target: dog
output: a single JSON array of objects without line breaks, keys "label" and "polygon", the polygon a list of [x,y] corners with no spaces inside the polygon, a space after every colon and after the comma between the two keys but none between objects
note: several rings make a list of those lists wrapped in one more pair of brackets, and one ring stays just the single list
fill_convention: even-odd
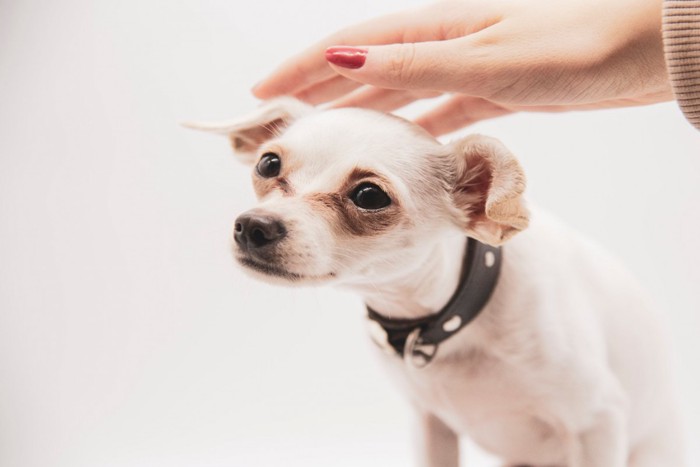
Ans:
[{"label": "dog", "polygon": [[367,304],[369,331],[386,368],[419,415],[420,466],[453,467],[459,466],[459,436],[467,436],[512,467],[680,467],[684,464],[678,416],[669,369],[666,338],[641,289],[625,270],[605,253],[540,210],[527,208],[524,200],[525,176],[517,160],[498,140],[475,134],[444,145],[413,123],[389,114],[354,108],[320,110],[289,97],[269,101],[244,118],[212,123],[190,123],[185,126],[226,135],[240,160],[253,167],[252,183],[260,204],[236,218],[233,236],[235,257],[245,270],[264,281],[281,284],[334,284],[359,293]]}]

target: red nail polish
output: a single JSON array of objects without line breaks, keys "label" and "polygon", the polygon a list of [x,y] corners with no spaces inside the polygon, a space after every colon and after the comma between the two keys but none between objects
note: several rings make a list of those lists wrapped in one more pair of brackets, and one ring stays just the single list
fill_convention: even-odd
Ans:
[{"label": "red nail polish", "polygon": [[368,51],[367,49],[355,47],[331,47],[327,49],[325,54],[326,60],[335,65],[346,68],[355,69],[362,67],[364,65]]}]

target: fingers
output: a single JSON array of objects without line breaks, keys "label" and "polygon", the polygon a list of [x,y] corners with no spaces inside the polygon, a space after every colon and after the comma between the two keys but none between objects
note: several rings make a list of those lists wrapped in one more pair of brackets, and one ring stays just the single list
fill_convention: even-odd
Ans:
[{"label": "fingers", "polygon": [[415,120],[415,122],[421,126],[434,136],[438,136],[452,132],[474,123],[478,121],[509,114],[514,111],[494,103],[482,98],[467,96],[456,96]]},{"label": "fingers", "polygon": [[[320,41],[299,54],[287,60],[266,78],[256,85],[252,90],[253,94],[258,98],[265,99],[285,94],[294,94],[304,89],[337,75],[328,65],[324,52],[328,47],[339,44],[383,44],[397,42],[402,42],[406,31],[424,31],[428,38],[432,38],[434,34],[433,28],[419,27],[418,22],[425,22],[426,15],[420,15],[413,11],[407,11],[373,19],[338,32]],[[411,38],[415,40],[422,40],[417,36]]]},{"label": "fingers", "polygon": [[317,105],[323,103],[335,100],[340,97],[348,94],[363,86],[362,84],[348,79],[342,76],[336,76],[312,85],[294,94],[295,97],[313,105]]},{"label": "fingers", "polygon": [[415,120],[417,124],[421,126],[434,136],[438,136],[450,133],[480,121],[510,114],[516,112],[538,112],[555,113],[573,111],[581,111],[644,105],[649,104],[643,99],[616,99],[584,104],[529,106],[507,106],[495,103],[486,99],[476,97],[459,95],[454,97]]},{"label": "fingers", "polygon": [[381,88],[412,90],[430,90],[448,92],[461,92],[473,95],[479,95],[488,77],[484,74],[489,70],[484,65],[485,54],[477,49],[471,36],[451,40],[371,46],[349,47],[345,46],[330,48],[325,54],[331,66],[337,73],[355,81]]},{"label": "fingers", "polygon": [[342,45],[363,45],[368,46],[384,44],[415,43],[422,43],[426,41],[444,41],[470,35],[489,27],[500,20],[501,15],[494,2],[474,0],[470,2],[441,2],[377,18],[345,29],[328,37],[286,61],[251,90],[257,98],[266,99],[284,94],[294,94],[330,78],[335,75],[333,68],[329,67],[324,54],[328,47]]},{"label": "fingers", "polygon": [[428,91],[409,91],[391,90],[367,86],[355,92],[333,102],[332,107],[360,107],[387,112],[393,111],[420,99],[436,97],[442,94],[440,92]]},{"label": "fingers", "polygon": [[284,62],[266,79],[255,85],[251,91],[255,96],[261,99],[268,99],[281,95],[296,93],[307,87],[334,77],[336,73],[328,66],[323,58],[326,43],[320,43],[308,49],[303,53]]}]

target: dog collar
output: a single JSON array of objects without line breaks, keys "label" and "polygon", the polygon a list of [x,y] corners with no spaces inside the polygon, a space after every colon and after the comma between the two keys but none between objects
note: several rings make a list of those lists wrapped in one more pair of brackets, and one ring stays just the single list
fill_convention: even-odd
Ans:
[{"label": "dog collar", "polygon": [[496,285],[500,270],[502,259],[502,249],[484,244],[469,237],[460,280],[457,289],[445,307],[437,313],[417,319],[389,319],[367,306],[371,337],[378,345],[387,351],[405,359],[407,355],[411,363],[417,367],[426,366],[435,356],[440,344],[475,319],[488,301]]}]

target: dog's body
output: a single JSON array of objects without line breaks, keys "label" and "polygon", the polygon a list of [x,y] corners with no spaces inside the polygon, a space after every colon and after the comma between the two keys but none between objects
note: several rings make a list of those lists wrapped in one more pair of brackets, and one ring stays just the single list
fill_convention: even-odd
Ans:
[{"label": "dog's body", "polygon": [[[490,299],[476,319],[440,345],[434,359],[423,368],[412,364],[409,358],[380,351],[382,359],[420,415],[422,456],[424,465],[450,467],[458,465],[458,435],[467,435],[511,466],[550,467],[682,467],[674,400],[667,369],[666,344],[641,292],[625,271],[600,250],[537,211],[529,228],[503,246],[501,272]],[[436,313],[446,305],[458,285],[466,241],[464,234],[495,246],[527,227],[529,216],[521,198],[525,180],[517,163],[498,141],[474,136],[445,147],[407,122],[381,114],[354,109],[319,112],[292,100],[273,102],[245,119],[196,127],[229,134],[237,152],[250,162],[259,161],[253,179],[261,204],[236,220],[236,257],[258,276],[279,282],[336,283],[359,292],[371,308],[391,319],[411,319]]]},{"label": "dog's body", "polygon": [[419,370],[391,355],[379,354],[422,416],[427,444],[426,459],[441,459],[426,465],[456,465],[456,439],[446,433],[466,434],[482,447],[516,466],[605,466],[656,467],[683,465],[673,396],[671,391],[664,343],[655,320],[634,281],[607,255],[539,212],[534,214],[529,228],[504,245],[503,264],[499,281],[488,304],[474,321],[442,345],[435,361]]}]

